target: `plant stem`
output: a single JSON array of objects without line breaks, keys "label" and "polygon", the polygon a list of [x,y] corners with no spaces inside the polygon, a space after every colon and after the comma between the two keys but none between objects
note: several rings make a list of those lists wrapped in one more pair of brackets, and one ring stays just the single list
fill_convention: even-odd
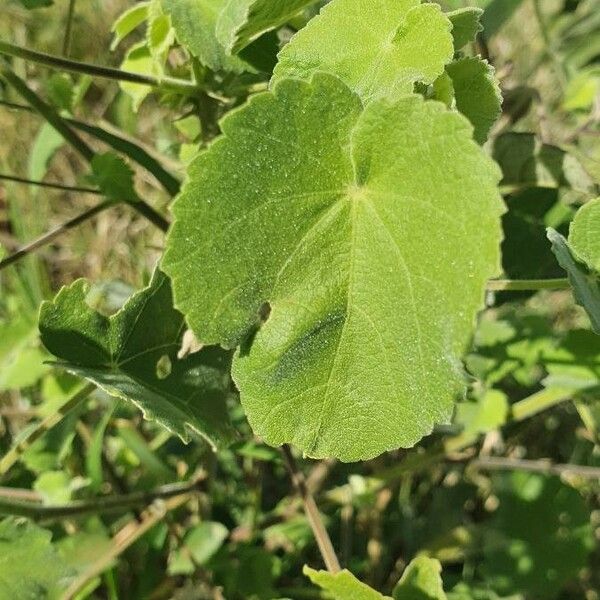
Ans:
[{"label": "plant stem", "polygon": [[43,420],[10,450],[0,461],[0,476],[5,475],[8,471],[33,444],[39,439],[49,430],[60,422],[64,417],[82,404],[97,387],[93,384],[87,384],[72,396],[58,411],[50,415]]},{"label": "plant stem", "polygon": [[512,417],[511,422],[520,422],[554,406],[572,398],[574,392],[555,388],[546,388],[514,404],[511,409]]},{"label": "plant stem", "polygon": [[133,521],[124,526],[114,537],[112,546],[104,553],[85,571],[74,580],[62,596],[60,600],[70,600],[76,597],[79,591],[90,581],[102,573],[126,550],[163,519],[168,513],[184,505],[190,498],[190,494],[184,494],[175,497],[163,503],[155,503],[145,511],[140,522]]},{"label": "plant stem", "polygon": [[[96,155],[93,149],[85,143],[56,110],[46,103],[17,75],[1,60],[0,65],[0,76],[12,85],[15,89],[48,123],[54,127],[73,148],[89,163],[93,161]],[[143,200],[126,203],[164,232],[168,230],[169,222]]]},{"label": "plant stem", "polygon": [[24,246],[16,252],[4,259],[0,261],[0,271],[22,259],[37,250],[49,244],[66,232],[78,226],[96,216],[100,213],[116,205],[114,201],[104,201],[54,229]]},{"label": "plant stem", "polygon": [[194,82],[168,77],[159,78],[148,75],[144,75],[113,68],[75,61],[58,56],[35,51],[12,44],[4,41],[0,41],[0,53],[30,61],[56,69],[66,71],[85,74],[101,78],[139,84],[164,89],[186,95],[198,92],[198,87]]},{"label": "plant stem", "polygon": [[282,446],[281,450],[293,483],[302,500],[307,518],[327,569],[330,573],[338,573],[341,569],[340,564],[327,531],[325,527],[313,496],[307,488],[305,477],[299,469],[291,450],[290,446],[286,444]]},{"label": "plant stem", "polygon": [[488,291],[522,291],[555,290],[570,289],[570,284],[568,278],[561,278],[559,279],[533,280],[490,280],[487,285]]},{"label": "plant stem", "polygon": [[8,181],[41,187],[65,191],[75,193],[79,193],[99,195],[103,194],[99,190],[91,188],[66,186],[61,184],[41,181],[36,181],[12,175],[0,173],[0,180]]},{"label": "plant stem", "polygon": [[565,475],[573,475],[590,479],[600,479],[600,468],[582,465],[564,464],[558,464],[552,463],[549,459],[537,460],[533,460],[499,457],[479,457],[468,462],[469,466],[484,470],[520,470],[530,472],[554,475],[560,476]]},{"label": "plant stem", "polygon": [[141,506],[145,506],[157,500],[164,500],[178,496],[190,494],[198,490],[199,479],[191,483],[180,483],[161,486],[153,490],[134,492],[128,494],[109,496],[101,496],[87,500],[77,501],[63,505],[51,506],[42,504],[38,501],[26,501],[0,496],[0,514],[19,516],[46,521],[87,516],[91,514],[102,514],[118,512],[125,512]]},{"label": "plant stem", "polygon": [[62,52],[65,57],[69,56],[70,52],[72,35],[72,28],[73,24],[76,0],[69,0],[68,10],[67,15],[65,27],[65,31],[63,43],[63,47]]}]

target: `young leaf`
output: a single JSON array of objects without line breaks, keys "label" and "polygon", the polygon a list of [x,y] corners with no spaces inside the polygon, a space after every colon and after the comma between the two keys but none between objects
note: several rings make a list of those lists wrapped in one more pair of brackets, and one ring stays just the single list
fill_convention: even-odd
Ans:
[{"label": "young leaf", "polygon": [[135,202],[140,199],[134,188],[133,171],[122,158],[111,152],[95,155],[91,163],[93,180],[106,197],[116,202]]},{"label": "young leaf", "polygon": [[452,25],[452,33],[455,51],[459,51],[466,45],[475,41],[478,33],[482,32],[481,18],[483,13],[482,9],[475,7],[465,7],[446,14]]},{"label": "young leaf", "polygon": [[552,228],[548,228],[547,232],[548,238],[552,244],[552,249],[560,265],[567,271],[572,288],[574,296],[578,304],[584,308],[588,314],[594,331],[600,335],[600,276],[596,273],[590,273],[588,269],[574,257],[567,241],[564,237]]},{"label": "young leaf", "polygon": [[158,270],[149,287],[137,294],[114,316],[107,318],[89,308],[86,302],[87,284],[83,279],[61,290],[53,302],[47,302],[41,307],[40,328],[43,343],[60,361],[60,366],[95,383],[113,396],[133,402],[144,412],[146,418],[155,420],[187,442],[190,438],[190,431],[202,435],[215,447],[222,446],[232,440],[232,429],[228,420],[225,402],[229,387],[227,370],[229,363],[228,355],[218,349],[208,348],[182,359],[178,358],[185,329],[182,315],[172,308],[170,281]]},{"label": "young leaf", "polygon": [[228,0],[219,16],[216,27],[216,35],[228,53],[237,53],[261,35],[282,25],[308,5],[312,4],[317,0]]},{"label": "young leaf", "polygon": [[336,456],[346,461],[366,459],[393,448],[412,446],[438,422],[447,421],[455,399],[465,390],[460,359],[470,338],[476,313],[482,308],[486,281],[499,271],[500,216],[504,210],[497,190],[498,170],[473,141],[471,127],[463,117],[413,95],[392,103],[376,101],[363,110],[358,98],[336,77],[319,73],[310,84],[295,80],[282,80],[272,92],[255,96],[245,107],[228,115],[221,123],[224,135],[190,165],[187,185],[174,206],[176,221],[169,238],[163,266],[173,279],[176,301],[200,341],[232,348],[244,341],[260,322],[261,307],[269,302],[270,316],[254,339],[245,344],[235,359],[234,372],[251,425],[272,446],[291,441],[312,457]]},{"label": "young leaf", "polygon": [[178,40],[194,56],[204,65],[214,71],[229,71],[239,73],[249,70],[248,65],[238,57],[229,55],[217,37],[216,32],[217,22],[221,12],[227,4],[227,0],[162,0],[162,6],[165,13],[169,15]]},{"label": "young leaf", "polygon": [[115,49],[123,39],[144,22],[148,16],[148,10],[150,3],[146,1],[137,3],[123,12],[114,23],[111,29],[114,35],[111,46],[111,50]]},{"label": "young leaf", "polygon": [[589,269],[593,271],[600,276],[600,198],[587,202],[577,213],[571,225],[569,237],[569,243],[576,256],[587,265]]},{"label": "young leaf", "polygon": [[451,79],[457,109],[469,119],[474,127],[474,137],[478,143],[483,144],[487,140],[489,132],[501,114],[502,97],[499,85],[494,73],[494,69],[486,61],[469,57],[452,62],[445,69]]},{"label": "young leaf", "polygon": [[15,600],[30,600],[34,598],[43,598],[49,600],[58,600],[71,579],[75,574],[74,570],[70,569],[51,543],[51,533],[23,519],[10,517],[0,522],[0,598]]},{"label": "young leaf", "polygon": [[383,97],[394,98],[413,91],[414,82],[432,83],[442,72],[454,54],[450,23],[437,4],[421,4],[419,0],[373,0],[366,11],[363,0],[332,0],[306,27],[296,34],[279,55],[279,62],[274,71],[274,81],[287,77],[309,80],[316,71],[324,71],[336,74],[365,101]]},{"label": "young leaf", "polygon": [[336,574],[333,574],[326,571],[317,571],[305,566],[303,570],[304,574],[311,580],[313,584],[317,585],[327,592],[335,600],[392,600],[390,597],[384,596],[358,580],[351,572],[344,570]]},{"label": "young leaf", "polygon": [[441,566],[439,561],[425,556],[418,556],[407,566],[399,582],[393,592],[393,596],[394,600],[446,600],[446,596],[443,589],[443,583],[440,575],[441,571]]}]

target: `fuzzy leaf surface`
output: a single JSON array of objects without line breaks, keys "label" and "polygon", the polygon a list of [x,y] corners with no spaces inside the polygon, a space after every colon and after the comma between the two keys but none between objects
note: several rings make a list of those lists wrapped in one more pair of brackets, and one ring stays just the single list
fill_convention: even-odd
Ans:
[{"label": "fuzzy leaf surface", "polygon": [[161,272],[157,271],[150,286],[133,296],[119,312],[108,318],[91,309],[85,301],[89,288],[86,280],[80,280],[60,291],[53,302],[47,302],[41,307],[40,328],[43,343],[61,362],[66,369],[95,383],[111,395],[132,402],[142,410],[146,418],[155,420],[187,442],[190,438],[190,432],[194,432],[204,437],[215,447],[223,446],[232,439],[232,430],[227,416],[225,401],[229,387],[227,369],[229,365],[229,355],[220,349],[208,348],[184,358],[178,358],[186,328],[182,315],[173,308],[170,281]]},{"label": "fuzzy leaf surface", "polygon": [[390,597],[384,596],[367,585],[361,582],[350,572],[346,570],[333,574],[326,571],[317,571],[305,566],[304,573],[313,583],[328,593],[335,600],[392,600]]},{"label": "fuzzy leaf surface", "polygon": [[421,4],[419,0],[373,0],[366,11],[364,0],[333,0],[290,41],[279,54],[279,62],[274,71],[274,81],[287,77],[309,80],[316,71],[324,71],[337,75],[362,98],[367,101],[383,97],[396,98],[413,91],[414,82],[432,83],[442,72],[454,53],[450,22],[436,4]]},{"label": "fuzzy leaf surface", "polygon": [[569,237],[569,243],[578,258],[584,262],[590,269],[600,276],[600,197],[587,203],[578,211],[571,225]]},{"label": "fuzzy leaf surface", "polygon": [[446,71],[451,79],[455,98],[456,108],[470,120],[474,127],[474,137],[478,143],[483,144],[487,140],[489,132],[501,114],[502,97],[499,85],[494,73],[494,69],[486,61],[469,57],[452,62],[446,67]]},{"label": "fuzzy leaf surface", "polygon": [[[416,95],[393,102],[376,102],[363,109],[358,97],[334,76],[320,74],[310,84],[296,80],[281,81],[272,93],[260,94],[220,123],[225,134],[191,164],[186,187],[174,206],[175,220],[162,266],[173,279],[176,303],[201,342],[233,348],[243,343],[232,370],[253,430],[274,447],[290,441],[313,457],[335,456],[347,461],[366,459],[398,446],[410,447],[431,431],[433,424],[448,421],[454,401],[465,389],[460,359],[471,337],[475,316],[482,307],[486,281],[499,271],[500,215],[504,211],[497,189],[499,171],[472,140],[472,128],[464,118]],[[255,337],[248,339],[264,319],[266,302],[271,312]]]},{"label": "fuzzy leaf surface", "polygon": [[236,54],[261,35],[282,25],[308,5],[313,4],[316,0],[229,0],[225,5],[219,16],[216,27],[216,35],[228,52]]}]

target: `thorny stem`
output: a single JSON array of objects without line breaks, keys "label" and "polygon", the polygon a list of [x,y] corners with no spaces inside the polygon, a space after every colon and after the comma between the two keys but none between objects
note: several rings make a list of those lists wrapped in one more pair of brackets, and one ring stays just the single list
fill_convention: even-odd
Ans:
[{"label": "thorny stem", "polygon": [[144,75],[113,68],[75,61],[65,58],[31,50],[0,40],[0,53],[30,61],[53,68],[66,71],[85,74],[101,78],[140,84],[172,91],[188,95],[198,91],[198,87],[194,82],[168,77],[159,78],[148,75]]},{"label": "thorny stem", "polygon": [[16,252],[4,259],[0,261],[0,271],[21,260],[35,251],[51,243],[57,238],[66,232],[78,226],[96,216],[100,213],[114,206],[116,202],[110,201],[105,201],[64,223],[35,240],[22,247]]},{"label": "thorny stem", "polygon": [[[60,422],[66,415],[70,413],[82,404],[96,388],[95,384],[88,384],[80,390],[55,413],[51,414],[42,421],[10,450],[0,461],[0,476],[5,475],[8,471],[33,444],[39,439],[49,430]],[[0,501],[0,510],[2,510],[2,504]]]},{"label": "thorny stem", "polygon": [[328,533],[325,527],[313,496],[308,489],[304,475],[299,469],[296,462],[289,445],[283,445],[281,449],[285,462],[290,474],[293,483],[302,500],[307,517],[326,567],[329,572],[334,573],[340,572],[341,567]]}]

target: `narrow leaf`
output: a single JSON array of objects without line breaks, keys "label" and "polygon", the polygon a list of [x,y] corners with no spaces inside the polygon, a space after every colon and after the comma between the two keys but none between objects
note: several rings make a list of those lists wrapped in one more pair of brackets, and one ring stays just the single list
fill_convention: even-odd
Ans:
[{"label": "narrow leaf", "polygon": [[210,347],[185,358],[179,358],[185,327],[182,315],[173,309],[169,279],[157,271],[149,288],[138,293],[115,315],[108,318],[90,309],[86,303],[88,285],[83,279],[62,290],[53,301],[43,304],[40,317],[40,328],[43,344],[62,362],[58,363],[71,372],[92,381],[113,396],[133,402],[142,410],[148,419],[155,420],[187,442],[192,432],[202,435],[214,446],[221,446],[232,440],[232,430],[228,420],[225,402],[229,387],[228,373],[229,357],[225,352]]}]

